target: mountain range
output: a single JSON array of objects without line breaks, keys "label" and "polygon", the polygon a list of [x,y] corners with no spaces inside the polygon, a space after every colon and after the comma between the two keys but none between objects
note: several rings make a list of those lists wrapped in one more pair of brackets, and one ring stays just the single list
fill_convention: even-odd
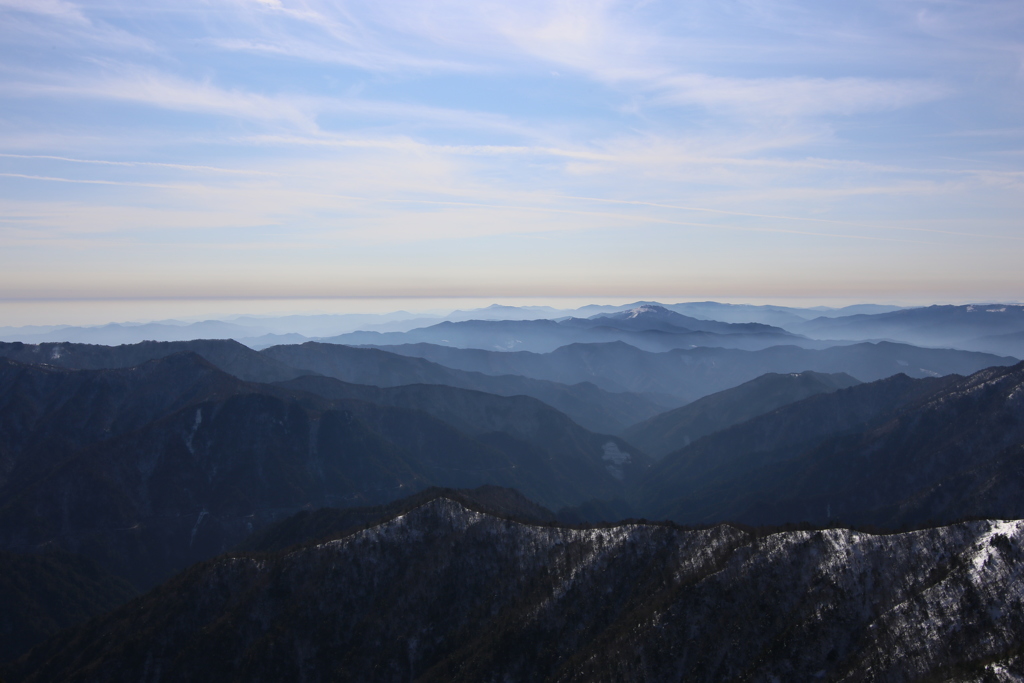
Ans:
[{"label": "mountain range", "polygon": [[704,347],[651,353],[622,342],[600,344],[572,344],[545,354],[526,352],[498,352],[420,344],[383,347],[385,351],[426,359],[447,367],[496,375],[512,374],[569,384],[588,381],[609,392],[627,391],[659,396],[670,395],[685,403],[739,385],[767,373],[791,374],[809,370],[821,373],[845,373],[860,381],[872,381],[901,373],[914,377],[931,377],[952,374],[969,374],[994,365],[1012,365],[1016,358],[949,349],[929,349],[889,342],[861,343],[814,350],[790,346],[778,346],[756,351]]},{"label": "mountain range", "polygon": [[668,453],[679,449],[702,437],[811,396],[853,386],[861,382],[844,373],[828,374],[807,371],[800,373],[784,374],[768,373],[736,387],[709,395],[680,408],[674,409],[634,425],[621,433],[624,438],[655,458],[661,458]]},{"label": "mountain range", "polygon": [[[184,341],[203,338],[235,339],[257,349],[284,343],[315,341],[383,345],[425,342],[488,349],[549,351],[564,343],[624,341],[655,352],[695,345],[751,349],[788,343],[815,349],[852,341],[896,341],[932,347],[947,347],[1021,357],[1024,353],[1019,334],[1024,333],[1020,304],[991,304],[949,305],[908,308],[865,304],[836,308],[803,308],[707,302],[665,303],[643,301],[622,305],[589,305],[574,309],[559,309],[543,306],[495,306],[447,313],[331,314],[270,316],[238,316],[194,322],[168,320],[145,323],[116,323],[86,327],[65,325],[0,327],[0,340],[30,343],[67,342],[113,345],[154,341]],[[657,310],[661,316],[677,316],[669,327],[647,324],[631,329],[621,319],[635,316],[637,311]],[[533,322],[533,325],[502,325],[514,322]],[[570,332],[567,327],[586,328]]]},{"label": "mountain range", "polygon": [[24,363],[43,364],[64,368],[89,370],[127,368],[182,352],[195,353],[225,372],[245,381],[260,382],[282,381],[309,374],[310,371],[288,366],[232,340],[196,340],[169,342],[146,341],[133,344],[107,346],[94,344],[54,343],[29,344],[0,342],[0,356]]},{"label": "mountain range", "polygon": [[958,306],[933,306],[894,311],[874,315],[860,314],[836,318],[821,317],[793,326],[793,330],[822,339],[889,339],[927,346],[960,348],[972,350],[989,350],[979,348],[987,339],[989,344],[1005,335],[1018,335],[1007,337],[1005,345],[996,346],[998,354],[1020,356],[1024,349],[1019,342],[1019,335],[1024,332],[1024,306],[1005,304],[975,304]]},{"label": "mountain range", "polygon": [[614,432],[680,404],[683,400],[667,395],[644,395],[627,392],[608,392],[586,381],[569,385],[512,375],[497,377],[449,368],[435,363],[388,352],[312,342],[274,347],[258,352],[232,340],[194,340],[185,342],[144,342],[113,347],[66,343],[45,343],[36,345],[0,342],[0,356],[27,363],[41,363],[72,369],[102,369],[125,368],[183,351],[194,352],[224,371],[246,381],[270,383],[285,381],[308,375],[322,374],[349,382],[380,386],[395,386],[411,384],[437,384],[481,391],[504,396],[524,395],[534,397],[564,412],[582,425],[594,430]]},{"label": "mountain range", "polygon": [[336,344],[377,346],[426,343],[456,347],[503,351],[528,351],[546,353],[568,344],[589,343],[624,342],[647,351],[656,351],[703,346],[755,350],[783,344],[792,344],[816,348],[832,345],[795,335],[780,328],[754,323],[724,323],[691,318],[658,306],[642,306],[623,312],[599,315],[588,319],[572,318],[561,320],[516,320],[504,321],[474,320],[459,322],[448,321],[406,332],[355,332],[327,338],[322,341]]},{"label": "mountain range", "polygon": [[[0,414],[5,441],[0,460],[0,549],[23,552],[56,547],[92,558],[106,569],[144,588],[189,564],[231,547],[257,528],[307,506],[384,502],[430,485],[467,488],[489,483],[513,487],[555,509],[591,498],[617,496],[650,465],[647,456],[615,437],[590,433],[551,407],[528,397],[500,397],[446,387],[355,388],[328,378],[305,378],[319,383],[293,388],[244,382],[219,370],[194,353],[180,353],[124,370],[66,370],[0,359]],[[353,394],[380,399],[378,404],[352,398]]]},{"label": "mountain range", "polygon": [[[588,431],[545,403],[525,396],[505,397],[440,385],[373,387],[309,375],[274,384],[249,383],[223,372],[194,353],[184,352],[123,369],[73,370],[0,361],[0,414],[5,442],[0,458],[0,549],[22,552],[51,547],[83,554],[142,588],[188,564],[233,546],[254,530],[304,507],[383,502],[430,485],[470,487],[486,484],[510,486],[554,510],[600,500],[625,500],[638,515],[690,523],[732,520],[754,523],[851,521],[893,527],[956,519],[965,515],[1015,517],[1016,465],[1024,435],[1018,431],[1022,365],[990,369],[972,376],[916,379],[901,375],[859,386],[852,378],[807,374],[794,378],[767,377],[632,428],[628,433],[658,456],[677,445],[667,424],[691,424],[712,405],[721,423],[682,448],[667,453],[657,465],[624,440]],[[818,393],[800,401],[793,391]]]},{"label": "mountain range", "polygon": [[752,524],[776,524],[798,520],[816,523],[872,524],[890,529],[949,522],[970,517],[1011,519],[1024,518],[1024,499],[1019,494],[1024,484],[1024,363],[1015,366],[990,368],[965,378],[953,376],[915,380],[903,375],[813,396],[709,435],[663,457],[640,482],[628,498],[647,516],[691,523],[730,520]]},{"label": "mountain range", "polygon": [[445,321],[490,320],[523,320],[556,319],[613,313],[648,305],[660,305],[681,314],[705,320],[742,323],[753,322],[784,327],[822,316],[842,316],[858,313],[874,313],[899,309],[893,306],[859,305],[836,309],[817,307],[805,309],[785,307],[724,304],[713,302],[662,304],[655,302],[636,302],[623,305],[590,305],[575,309],[557,309],[547,306],[512,306],[495,304],[484,308],[452,311],[448,314],[398,311],[386,314],[316,314],[272,316],[235,315],[220,319],[195,321],[165,320],[143,323],[114,323],[86,326],[64,325],[33,325],[18,327],[0,327],[0,340],[30,343],[69,342],[113,345],[146,341],[178,341],[205,338],[230,338],[261,348],[280,342],[283,335],[292,335],[293,339],[286,343],[300,343],[357,331],[404,332]]},{"label": "mountain range", "polygon": [[160,588],[85,626],[60,634],[3,671],[9,681],[305,680],[446,681],[530,680],[535,681],[1009,680],[1020,671],[1024,629],[1024,556],[1019,549],[1023,523],[983,521],[893,535],[875,535],[844,529],[760,533],[725,525],[695,531],[654,523],[578,529],[530,524],[495,516],[441,496],[409,511],[354,532],[282,552],[229,555],[194,566]]},{"label": "mountain range", "polygon": [[261,352],[267,358],[296,367],[308,368],[312,372],[351,383],[388,387],[412,384],[438,384],[479,391],[505,396],[522,395],[532,396],[564,412],[580,424],[594,430],[613,432],[681,404],[685,400],[671,395],[623,391],[617,388],[604,389],[585,379],[577,382],[565,383],[544,379],[537,379],[517,373],[494,374],[463,370],[416,357],[378,349],[366,349],[316,342],[271,347]]},{"label": "mountain range", "polygon": [[[265,339],[302,340],[256,349],[233,340],[148,341],[118,345],[0,342],[0,677],[10,680],[353,679],[380,680],[876,680],[1009,681],[1024,678],[1021,525],[1024,514],[1024,362],[980,350],[1015,344],[1018,310],[1013,305],[846,311],[644,302],[564,311],[499,307],[450,314],[445,322],[407,314],[361,320],[368,337],[408,338],[454,331],[463,338],[379,347],[305,341],[305,333],[339,322],[331,316],[292,321],[293,331],[268,325]],[[510,348],[502,339],[545,352],[456,348],[463,344]],[[907,329],[936,343],[907,344]],[[236,318],[231,324],[256,330],[257,319]]]}]

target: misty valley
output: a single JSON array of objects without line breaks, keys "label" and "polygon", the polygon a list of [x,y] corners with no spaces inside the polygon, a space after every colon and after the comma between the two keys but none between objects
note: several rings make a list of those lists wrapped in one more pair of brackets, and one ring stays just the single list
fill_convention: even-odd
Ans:
[{"label": "misty valley", "polygon": [[0,678],[4,681],[876,681],[1009,682],[1024,678],[1024,305],[803,307],[638,302],[571,309],[499,306],[428,316],[423,314],[246,316],[196,322],[0,328]]}]

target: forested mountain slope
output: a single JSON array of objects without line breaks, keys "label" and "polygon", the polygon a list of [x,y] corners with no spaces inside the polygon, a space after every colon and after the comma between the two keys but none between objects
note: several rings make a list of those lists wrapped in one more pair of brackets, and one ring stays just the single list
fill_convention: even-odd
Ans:
[{"label": "forested mountain slope", "polygon": [[964,379],[953,376],[922,381],[899,376],[806,399],[706,437],[663,458],[632,493],[631,500],[652,518],[668,518],[687,523],[731,520],[759,524],[801,521],[824,523],[835,520],[856,524],[875,524],[893,528],[974,517],[1024,518],[1024,381],[1024,363],[1010,367],[992,367]]},{"label": "forested mountain slope", "polygon": [[134,367],[148,361],[184,352],[193,352],[225,372],[246,381],[261,382],[282,381],[311,373],[310,371],[291,367],[267,357],[235,341],[228,339],[197,339],[188,341],[165,342],[147,341],[116,346],[73,343],[51,343],[29,344],[0,342],[0,356],[25,363],[44,364],[71,369],[110,369]]},{"label": "forested mountain slope", "polygon": [[694,402],[632,426],[622,432],[623,438],[640,448],[653,457],[660,458],[668,453],[679,449],[704,436],[816,394],[827,393],[858,384],[858,380],[844,373],[828,374],[807,371],[802,373],[779,374],[768,373],[737,387],[706,396]]},{"label": "forested mountain slope", "polygon": [[355,384],[391,387],[414,384],[435,384],[474,390],[504,396],[527,395],[542,401],[566,414],[582,426],[598,432],[615,432],[635,422],[646,419],[682,403],[680,399],[604,390],[585,380],[568,384],[508,374],[501,376],[462,371],[422,359],[380,350],[314,342],[298,345],[286,345],[270,347],[260,352],[269,358],[296,367],[308,368],[318,374]]},{"label": "forested mountain slope", "polygon": [[530,525],[477,512],[442,497],[383,523],[336,540],[278,554],[225,556],[193,567],[170,582],[87,627],[60,634],[3,673],[11,681],[311,681],[358,680],[393,681],[750,681],[979,680],[1007,667],[1019,676],[1021,666],[1014,656],[1024,642],[1024,561],[1021,522],[976,522],[883,537],[838,528],[761,535],[724,525],[694,532],[666,525],[633,524],[585,529]]},{"label": "forested mountain slope", "polygon": [[[549,407],[526,399],[484,397],[496,411],[494,421],[526,401],[539,433],[482,430],[472,436],[424,411],[351,399],[336,401],[271,385],[247,383],[222,372],[195,354],[185,353],[150,361],[136,368],[113,370],[68,370],[3,361],[0,365],[0,411],[4,441],[0,450],[0,549],[28,552],[52,546],[93,558],[107,569],[145,588],[187,565],[235,545],[250,532],[306,506],[369,504],[386,502],[431,485],[467,488],[490,484],[513,487],[554,509],[595,497],[619,496],[647,465],[646,457],[613,437],[591,434]],[[551,449],[537,445],[549,439]]]}]

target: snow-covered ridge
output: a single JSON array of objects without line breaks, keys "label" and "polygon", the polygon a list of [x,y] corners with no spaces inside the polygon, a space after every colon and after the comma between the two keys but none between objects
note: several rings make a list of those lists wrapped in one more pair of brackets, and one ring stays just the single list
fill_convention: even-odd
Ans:
[{"label": "snow-covered ridge", "polygon": [[627,314],[624,316],[628,319],[634,319],[646,314],[657,314],[667,310],[665,309],[654,306],[644,305],[629,310],[625,312]]},{"label": "snow-covered ridge", "polygon": [[[1014,653],[1024,645],[1024,521],[977,521],[904,533],[875,535],[847,529],[828,529],[757,535],[725,524],[699,531],[658,524],[624,524],[600,528],[574,528],[528,524],[476,511],[455,500],[439,497],[381,523],[339,539],[282,555],[233,556],[183,574],[172,589],[147,595],[146,609],[120,612],[78,634],[73,644],[91,657],[110,646],[111,658],[89,666],[105,681],[143,680],[149,660],[171,667],[191,664],[180,652],[207,653],[218,660],[251,662],[255,671],[278,671],[295,680],[327,680],[321,672],[343,670],[355,680],[452,680],[451,672],[472,672],[465,680],[513,680],[592,681],[731,680],[754,681],[949,681],[950,670],[1023,673]],[[203,660],[196,671],[174,671],[177,680],[197,679],[217,663]],[[57,671],[52,680],[74,679]]]},{"label": "snow-covered ridge", "polygon": [[[865,648],[857,660],[873,670],[895,672],[913,679],[942,667],[949,656],[950,637],[961,629],[982,628],[990,614],[1024,613],[1024,564],[1019,560],[1024,531],[1024,521],[979,521],[904,533],[875,535],[846,529],[782,532],[758,538],[725,524],[698,532],[656,524],[628,524],[603,528],[580,529],[532,525],[493,517],[440,497],[380,525],[327,545],[357,551],[395,547],[407,549],[453,535],[467,535],[502,556],[502,572],[510,577],[532,576],[543,567],[555,579],[545,597],[530,610],[530,619],[547,620],[600,585],[628,557],[654,552],[670,565],[674,582],[696,592],[780,590],[779,610],[796,610],[800,636],[812,642],[817,631],[838,638],[850,622],[862,624],[874,646]],[[1010,627],[987,629],[985,637],[964,646],[974,656],[994,656],[1024,638]],[[670,610],[657,612],[641,630],[682,618]],[[824,679],[857,680],[823,665],[809,674],[825,671]],[[779,680],[794,680],[802,675],[785,667],[771,669]],[[466,561],[455,555],[450,562]]]}]

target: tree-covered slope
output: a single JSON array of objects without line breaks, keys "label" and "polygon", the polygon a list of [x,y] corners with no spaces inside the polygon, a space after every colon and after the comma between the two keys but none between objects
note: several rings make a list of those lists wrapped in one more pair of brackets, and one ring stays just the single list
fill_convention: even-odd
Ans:
[{"label": "tree-covered slope", "polygon": [[[432,485],[466,489],[488,484],[512,487],[554,509],[591,498],[619,496],[647,468],[647,458],[616,438],[590,433],[548,406],[524,397],[504,398],[439,387],[408,405],[382,405],[352,398],[335,400],[278,386],[241,382],[192,353],[156,359],[135,368],[112,370],[68,370],[3,361],[0,365],[0,437],[0,549],[29,553],[51,545],[93,558],[107,569],[145,588],[194,562],[230,548],[252,531],[307,506],[380,504]],[[471,434],[415,406],[439,391],[449,394],[444,412]]]},{"label": "tree-covered slope", "polygon": [[731,520],[757,524],[805,521],[822,524],[832,520],[891,527],[950,521],[967,517],[1024,518],[1024,501],[1019,494],[1024,484],[1024,363],[1011,367],[993,367],[968,377],[919,380],[899,376],[806,399],[709,436],[663,458],[633,492],[633,498],[649,516],[691,523]]},{"label": "tree-covered slope", "polygon": [[843,529],[758,534],[727,526],[691,531],[670,526],[641,524],[579,529],[531,525],[474,511],[443,497],[382,523],[335,540],[277,554],[225,556],[196,566],[89,627],[60,634],[4,672],[11,681],[323,681],[346,680],[403,681],[599,681],[942,680],[991,672],[993,663],[1014,667],[1013,655],[1024,643],[1024,561],[1021,522],[975,522],[882,537]]},{"label": "tree-covered slope", "polygon": [[701,398],[694,402],[632,426],[622,432],[622,437],[656,459],[660,458],[704,436],[792,403],[820,393],[826,393],[858,384],[858,380],[846,374],[827,374],[808,371],[788,374],[769,373],[736,387]]}]

